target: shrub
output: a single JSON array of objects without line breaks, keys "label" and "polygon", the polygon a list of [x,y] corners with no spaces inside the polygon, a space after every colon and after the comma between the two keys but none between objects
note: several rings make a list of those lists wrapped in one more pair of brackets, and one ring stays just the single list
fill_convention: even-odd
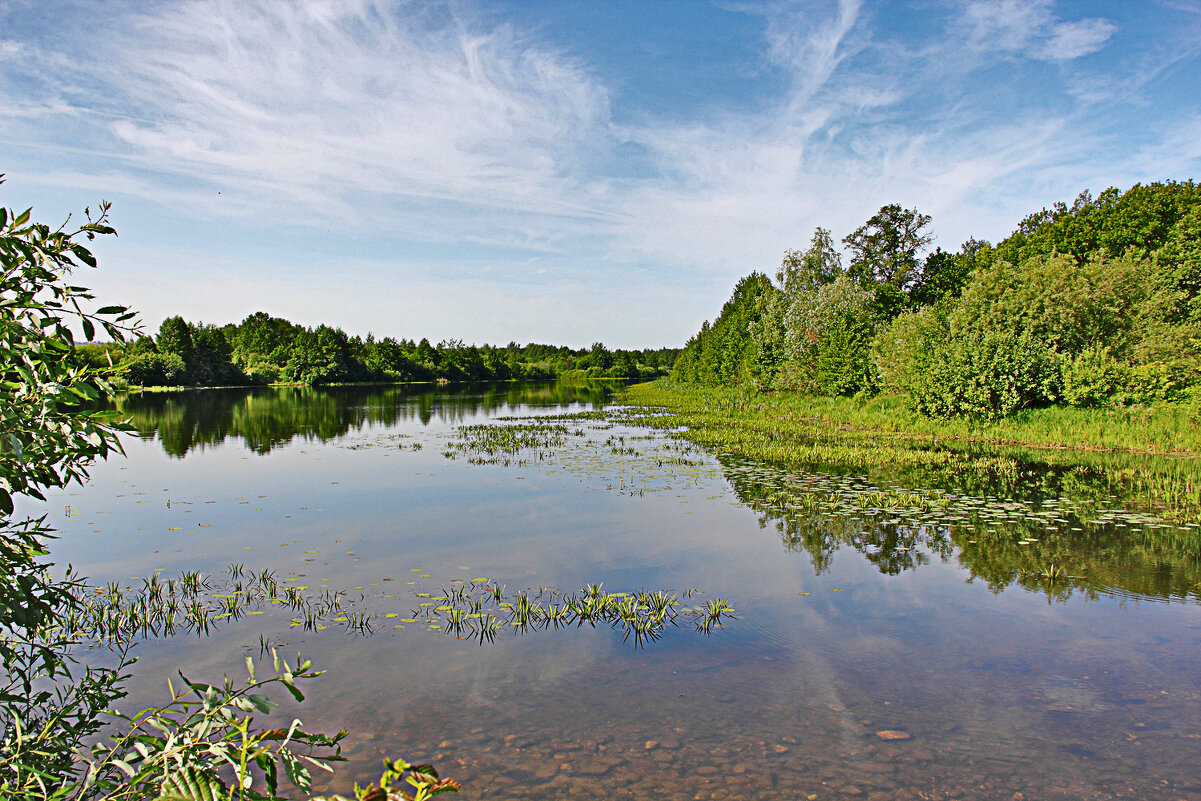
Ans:
[{"label": "shrub", "polygon": [[889,325],[878,332],[872,344],[872,358],[880,389],[887,393],[911,395],[915,385],[925,380],[936,351],[948,338],[947,310],[949,303],[944,301],[938,304],[898,315]]},{"label": "shrub", "polygon": [[1187,385],[1187,374],[1183,366],[1156,362],[1134,366],[1129,371],[1126,385],[1119,398],[1126,405],[1136,404],[1141,405],[1159,402],[1181,400]]},{"label": "shrub", "polygon": [[138,355],[129,364],[125,374],[128,381],[132,384],[144,386],[178,386],[186,383],[188,372],[183,358],[175,353],[166,353],[151,352]]},{"label": "shrub", "polygon": [[836,317],[826,325],[818,344],[818,353],[816,361],[816,381],[823,394],[849,396],[872,389],[875,384],[871,362],[869,341],[863,330],[845,317]]},{"label": "shrub", "polygon": [[1102,406],[1110,402],[1127,381],[1129,369],[1112,358],[1104,348],[1096,346],[1063,363],[1063,400],[1070,405],[1080,407]]},{"label": "shrub", "polygon": [[1062,396],[1061,357],[1038,342],[1027,331],[1020,334],[1003,330],[982,331],[974,330],[949,338],[936,352],[927,370],[911,384],[911,402],[917,411],[936,417],[966,416],[993,419],[1005,416],[1018,409],[1052,403]]}]

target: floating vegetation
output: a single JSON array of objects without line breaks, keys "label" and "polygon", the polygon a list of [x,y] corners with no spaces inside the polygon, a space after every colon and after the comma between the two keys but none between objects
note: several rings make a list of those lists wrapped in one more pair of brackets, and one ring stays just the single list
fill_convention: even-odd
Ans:
[{"label": "floating vegetation", "polygon": [[472,464],[494,464],[511,462],[510,457],[525,453],[529,460],[541,461],[566,442],[569,436],[583,437],[583,429],[569,430],[566,425],[534,418],[525,422],[511,423],[463,425],[456,428],[454,438],[444,454],[451,459],[466,457]]},{"label": "floating vegetation", "polygon": [[[685,605],[677,594],[663,590],[610,593],[604,591],[601,584],[591,584],[570,593],[551,587],[508,592],[506,586],[485,580],[460,582],[443,591],[436,599],[444,602],[438,606],[422,605],[412,611],[411,618],[439,626],[448,634],[463,639],[473,639],[481,644],[493,642],[502,631],[524,633],[541,630],[604,625],[622,632],[622,642],[632,642],[637,647],[658,640],[668,628],[690,628],[707,635],[736,615],[727,598],[710,600],[701,605]],[[683,596],[689,598],[697,591],[688,589]]]},{"label": "floating vegetation", "polygon": [[564,415],[498,419],[487,424],[467,425],[456,428],[442,454],[450,460],[463,459],[474,465],[497,465],[507,467],[538,467],[547,474],[575,475],[630,496],[642,496],[646,492],[661,491],[720,477],[720,471],[710,455],[692,443],[659,434],[617,429],[626,410],[618,407],[603,412],[595,411]]},{"label": "floating vegetation", "polygon": [[970,572],[970,579],[982,578],[997,593],[1012,584],[1063,601],[1079,590],[1089,599],[1105,595],[1133,595],[1152,598],[1201,598],[1201,541],[1192,528],[1165,524],[1153,515],[1118,508],[1116,498],[1045,497],[1021,500],[999,496],[966,494],[940,489],[913,489],[876,483],[866,476],[810,472],[723,456],[725,471],[738,499],[759,514],[761,526],[774,526],[787,550],[807,553],[818,575],[829,570],[833,554],[843,548],[855,549],[887,576],[919,568],[933,559],[956,560]]},{"label": "floating vegetation", "polygon": [[[223,625],[279,607],[289,618],[289,627],[321,632],[336,624],[347,633],[364,636],[377,633],[376,623],[381,617],[392,631],[417,622],[459,638],[491,643],[501,631],[525,632],[603,624],[622,631],[622,641],[638,646],[658,640],[666,629],[691,627],[707,635],[736,615],[727,598],[711,600],[701,605],[685,605],[678,595],[664,590],[605,593],[599,583],[570,594],[551,587],[508,593],[505,586],[485,578],[452,580],[450,587],[436,592],[413,592],[418,603],[408,616],[376,609],[377,600],[329,588],[313,594],[307,586],[278,581],[272,571],[249,572],[242,564],[231,564],[222,576],[204,576],[196,572],[185,573],[178,579],[161,579],[158,573],[129,586],[114,582],[91,590],[65,619],[64,630],[84,642],[118,643],[183,634],[209,635]],[[261,649],[268,640],[266,634],[258,634]],[[682,597],[689,600],[697,590],[685,590]],[[395,598],[391,593],[378,600]]]},{"label": "floating vegetation", "polygon": [[[858,472],[887,477],[906,487],[941,487],[962,493],[1016,498],[1069,497],[1083,501],[1110,499],[1113,506],[1169,522],[1201,522],[1201,461],[1171,451],[1171,426],[1162,431],[1142,427],[1138,420],[1122,418],[1120,425],[1100,426],[1090,412],[1076,410],[1075,418],[1062,409],[1046,420],[1012,420],[977,429],[962,421],[916,420],[899,408],[862,408],[851,401],[802,397],[789,393],[765,394],[656,383],[630,387],[621,400],[632,405],[614,419],[627,424],[657,429],[713,450],[718,454],[814,472]],[[1112,428],[1142,433],[1143,439],[1113,439]]]},{"label": "floating vegetation", "polygon": [[242,564],[231,564],[224,575],[207,577],[197,572],[185,572],[177,579],[161,579],[157,572],[137,585],[123,585],[113,582],[82,596],[80,603],[69,611],[62,627],[76,638],[98,642],[124,642],[186,633],[200,635],[210,634],[223,622],[236,621],[245,616],[263,614],[265,610],[278,606],[292,613],[291,624],[307,630],[321,630],[330,622],[339,622],[347,632],[359,634],[371,633],[372,614],[348,608],[345,593],[327,590],[319,594],[309,594],[304,587],[280,583],[272,571],[248,572]]}]

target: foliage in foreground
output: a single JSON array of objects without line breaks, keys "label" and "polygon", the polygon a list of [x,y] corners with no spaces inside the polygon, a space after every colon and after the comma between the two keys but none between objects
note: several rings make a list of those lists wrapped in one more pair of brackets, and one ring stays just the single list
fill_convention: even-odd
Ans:
[{"label": "foliage in foreground", "polygon": [[[80,363],[68,325],[74,324],[91,340],[98,325],[116,342],[124,342],[132,314],[123,307],[86,308],[92,297],[85,288],[65,283],[74,268],[96,265],[85,241],[111,233],[106,205],[75,230],[30,222],[31,213],[0,208],[0,669],[0,798],[41,800],[153,798],[169,801],[277,798],[281,776],[303,792],[310,787],[309,766],[325,767],[340,758],[336,747],[341,738],[306,732],[297,719],[286,729],[257,727],[254,713],[268,713],[276,704],[259,690],[280,683],[298,701],[304,698],[294,683],[319,675],[307,661],[292,667],[276,657],[274,677],[257,681],[251,661],[249,682],[216,686],[188,680],[168,703],[126,719],[108,710],[124,693],[131,637],[107,636],[102,643],[84,641],[72,628],[84,606],[79,597],[85,585],[70,574],[54,577],[45,544],[53,534],[40,520],[13,520],[14,495],[44,499],[44,490],[86,480],[89,463],[120,449],[111,420],[85,405],[108,391],[112,368]],[[423,798],[459,789],[454,780],[440,780],[431,767],[389,762],[378,788],[355,788],[358,799]],[[114,667],[81,667],[74,657],[78,648],[108,647]]]}]

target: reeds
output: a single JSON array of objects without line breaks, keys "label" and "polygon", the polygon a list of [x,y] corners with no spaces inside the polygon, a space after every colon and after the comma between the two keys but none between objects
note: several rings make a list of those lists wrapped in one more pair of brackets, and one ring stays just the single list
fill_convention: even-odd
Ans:
[{"label": "reeds", "polygon": [[469,581],[453,586],[411,612],[413,619],[422,619],[456,637],[492,643],[500,630],[506,629],[519,633],[575,627],[605,625],[622,632],[622,641],[637,645],[657,641],[667,629],[693,623],[696,630],[708,634],[736,615],[727,598],[712,600],[700,606],[684,606],[677,594],[664,590],[607,593],[601,584],[589,584],[577,591],[566,593],[553,587],[507,592],[505,586],[490,582]]},{"label": "reeds", "polygon": [[726,456],[821,472],[856,471],[867,474],[887,473],[910,487],[961,487],[967,484],[991,495],[1015,495],[1036,484],[1041,495],[1114,496],[1130,511],[1150,511],[1163,520],[1201,523],[1201,462],[1192,457],[1201,451],[1201,428],[1186,407],[1107,410],[1053,409],[1025,410],[1010,418],[986,424],[967,420],[932,420],[907,411],[897,398],[876,398],[866,403],[842,398],[814,398],[792,393],[755,394],[743,391],[656,382],[630,387],[621,399],[631,405],[620,417],[624,422],[662,430]]},{"label": "reeds", "polygon": [[319,595],[308,594],[304,589],[279,582],[272,571],[248,572],[242,564],[231,564],[223,577],[205,576],[195,571],[182,573],[179,579],[162,580],[157,572],[139,584],[123,586],[114,582],[81,596],[78,603],[68,610],[61,625],[65,632],[82,641],[97,642],[124,642],[186,633],[201,636],[209,634],[222,622],[238,620],[247,614],[261,614],[270,606],[283,606],[292,612],[291,625],[310,630],[325,629],[330,622],[342,623],[348,632],[366,634],[372,631],[373,613],[349,608],[343,592],[326,590]]}]

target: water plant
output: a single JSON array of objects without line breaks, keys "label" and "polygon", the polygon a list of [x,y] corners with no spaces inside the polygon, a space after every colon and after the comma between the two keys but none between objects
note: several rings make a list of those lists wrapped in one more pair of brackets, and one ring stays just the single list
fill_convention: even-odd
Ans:
[{"label": "water plant", "polygon": [[812,398],[789,393],[758,394],[744,390],[707,388],[661,381],[627,388],[620,399],[628,408],[615,420],[659,430],[729,457],[823,473],[855,471],[887,475],[909,488],[942,487],[1013,496],[1035,491],[1042,495],[1115,496],[1129,511],[1148,512],[1172,522],[1201,522],[1201,464],[1188,456],[1201,450],[1189,412],[1176,407],[1137,410],[1039,409],[989,423],[965,420],[933,420],[908,412],[897,398],[881,397],[865,402],[842,398]]},{"label": "water plant", "polygon": [[533,419],[521,422],[466,425],[457,426],[449,447],[442,453],[449,459],[464,457],[474,464],[512,464],[510,457],[523,453],[528,455],[520,463],[530,460],[543,461],[556,449],[564,444],[569,436],[582,437],[585,432],[581,429],[571,430],[561,423]]},{"label": "water plant", "polygon": [[[412,617],[437,625],[448,634],[485,643],[493,642],[498,632],[503,628],[522,634],[545,629],[606,625],[621,632],[623,642],[632,641],[637,646],[658,640],[667,628],[680,628],[683,623],[695,621],[697,630],[708,634],[736,614],[727,599],[711,601],[704,606],[684,607],[676,594],[665,590],[640,590],[633,592],[604,592],[602,584],[588,584],[579,590],[568,593],[551,586],[508,593],[503,585],[486,580],[462,582],[441,592],[439,605],[420,606],[411,612]],[[688,590],[690,596],[697,590]]]},{"label": "water plant", "polygon": [[244,615],[277,605],[293,611],[292,625],[312,631],[333,620],[345,624],[346,631],[357,634],[371,634],[375,613],[369,610],[354,610],[347,605],[345,591],[325,589],[319,594],[311,594],[301,588],[279,583],[272,571],[248,572],[243,565],[233,564],[227,570],[228,579],[205,577],[196,572],[184,572],[179,579],[163,580],[156,574],[137,585],[122,585],[114,582],[81,594],[78,603],[66,612],[61,623],[64,633],[87,642],[119,643],[186,633],[202,636],[209,634],[223,621],[236,621]]}]

